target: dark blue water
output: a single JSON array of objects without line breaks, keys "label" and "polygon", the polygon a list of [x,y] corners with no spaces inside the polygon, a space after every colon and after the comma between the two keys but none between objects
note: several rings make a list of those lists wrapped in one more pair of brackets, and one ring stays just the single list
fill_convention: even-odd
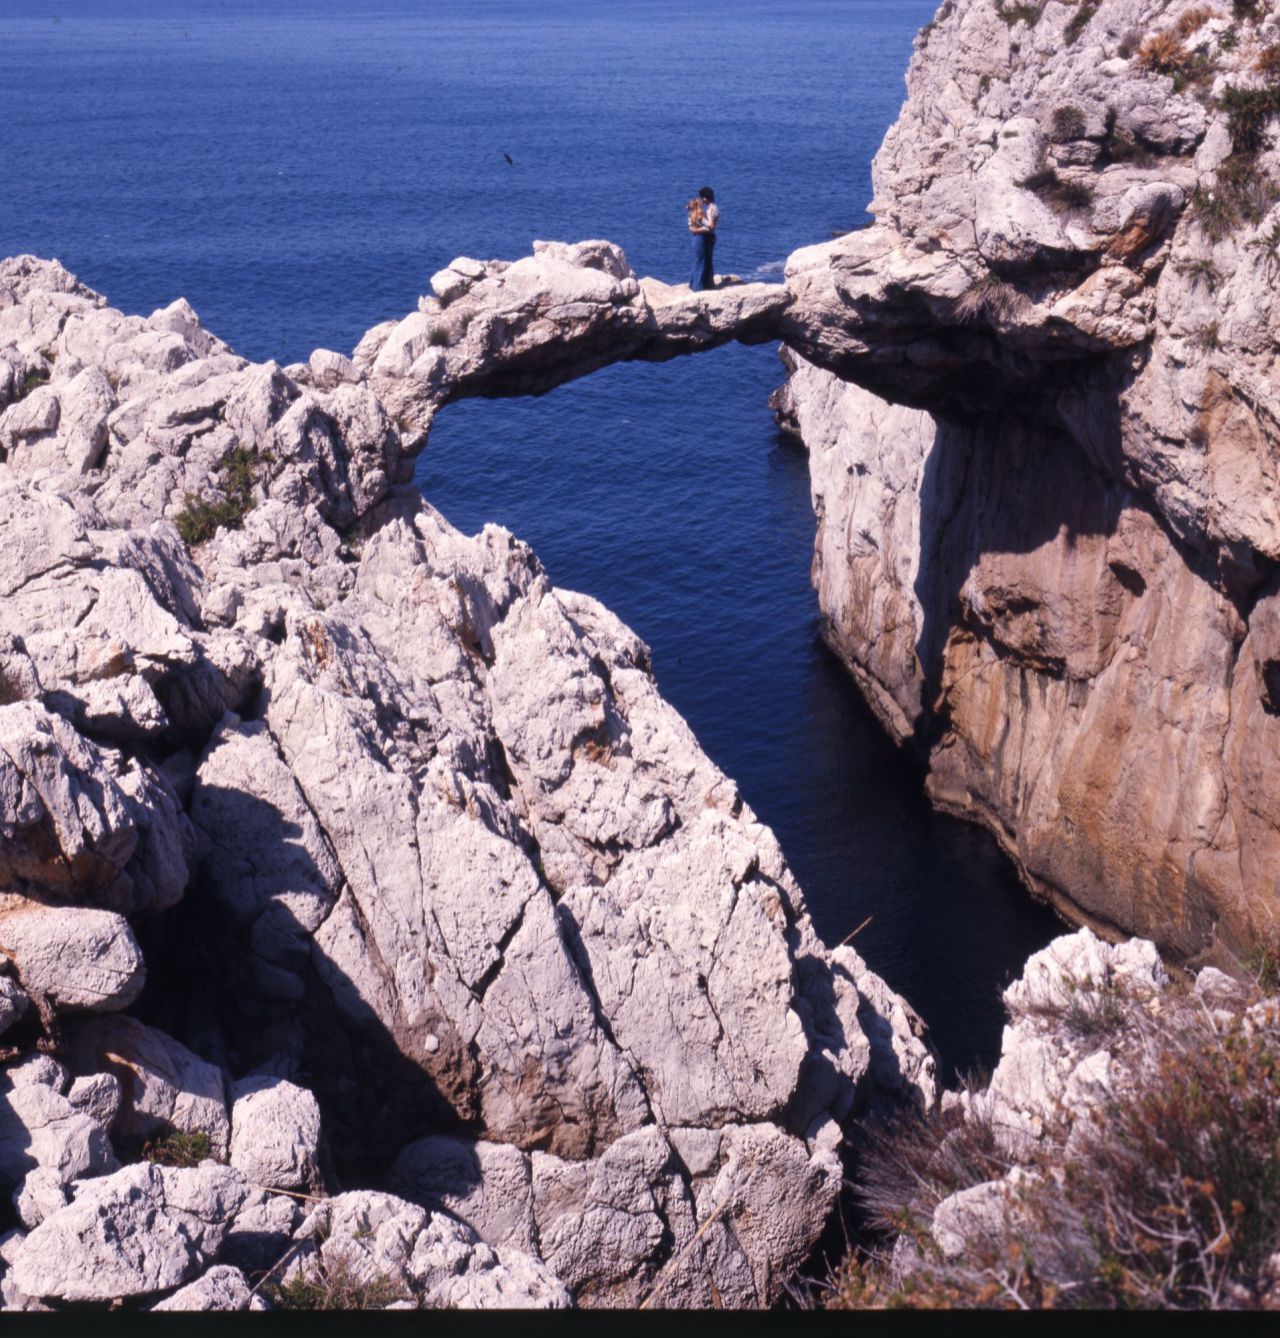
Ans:
[{"label": "dark blue water", "polygon": [[[717,268],[768,276],[791,249],[863,220],[871,156],[900,105],[912,33],[931,16],[932,0],[632,0],[612,5],[583,0],[219,3],[215,0],[0,0],[0,251],[56,256],[123,310],[145,312],[185,294],[210,326],[248,357],[295,361],[319,345],[349,351],[366,327],[412,308],[429,275],[456,255],[518,257],[535,238],[607,237],[623,245],[637,270],[680,281],[690,269],[682,203],[699,185],[713,184],[723,211]],[[929,812],[916,773],[886,741],[817,635],[817,608],[807,580],[813,529],[804,456],[778,438],[764,402],[781,375],[772,350],[732,348],[660,366],[619,366],[537,400],[462,403],[442,412],[418,471],[425,494],[465,531],[496,520],[532,543],[558,584],[597,595],[652,644],[660,686],[783,843],[822,934],[834,943],[867,918],[856,946],[928,1018],[949,1068],[990,1060],[999,1047],[999,988],[1054,931],[984,833]]]}]

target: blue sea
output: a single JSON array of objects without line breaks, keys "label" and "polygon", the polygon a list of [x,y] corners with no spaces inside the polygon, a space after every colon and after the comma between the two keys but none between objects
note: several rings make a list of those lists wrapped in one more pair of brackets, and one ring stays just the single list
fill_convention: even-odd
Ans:
[{"label": "blue sea", "polygon": [[[374,0],[0,0],[0,252],[55,256],[124,311],[146,313],[182,294],[244,356],[290,362],[321,346],[349,352],[367,327],[412,309],[432,273],[457,255],[518,258],[535,238],[608,238],[622,244],[636,271],[683,282],[692,266],[683,202],[702,185],[713,185],[722,211],[716,269],[776,281],[788,251],[866,221],[872,155],[900,107],[913,34],[932,16],[933,0]],[[814,531],[804,453],[777,434],[765,401],[782,376],[774,349],[733,347],[665,364],[616,366],[538,399],[463,402],[441,412],[416,476],[428,499],[466,532],[498,521],[532,544],[557,584],[600,597],[652,646],[659,685],[782,842],[823,937],[834,945],[869,918],[854,946],[925,1015],[950,1072],[993,1062],[1000,1040],[999,990],[1059,924],[1025,894],[985,833],[929,811],[919,773],[884,737],[818,635],[818,609],[807,578]]]}]

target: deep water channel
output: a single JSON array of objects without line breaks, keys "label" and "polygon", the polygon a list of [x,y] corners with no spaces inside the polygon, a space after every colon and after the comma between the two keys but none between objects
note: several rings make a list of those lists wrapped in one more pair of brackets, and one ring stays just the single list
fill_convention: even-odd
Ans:
[{"label": "deep water channel", "polygon": [[[901,105],[914,33],[933,16],[937,0],[479,0],[381,0],[115,0],[0,0],[0,106],[8,190],[0,217],[0,255],[54,255],[119,308],[144,315],[185,295],[209,327],[246,357],[290,363],[323,346],[348,352],[370,325],[413,309],[431,274],[457,255],[518,258],[535,238],[609,237],[623,246],[636,271],[682,282],[691,269],[683,201],[709,181],[723,209],[716,267],[752,277],[777,273],[789,251],[865,220],[872,157]],[[778,437],[765,404],[782,371],[769,348],[733,348],[660,366],[618,366],[538,400],[456,404],[442,413],[418,473],[428,497],[465,531],[498,521],[532,544],[558,584],[598,596],[652,645],[660,686],[784,846],[823,937],[835,943],[871,915],[854,944],[925,1016],[950,1068],[991,1061],[998,1050],[1000,986],[1057,927],[1027,896],[984,833],[929,812],[918,773],[886,741],[818,634],[807,574],[813,531],[804,454]]]},{"label": "deep water channel", "polygon": [[929,809],[919,769],[885,737],[840,664],[819,638],[817,600],[807,578],[815,528],[804,450],[777,431],[765,402],[783,372],[771,349],[733,347],[663,365],[620,365],[536,399],[462,402],[441,411],[416,476],[429,500],[466,533],[493,520],[532,544],[556,584],[600,598],[651,645],[658,685],[783,845],[822,938],[834,945],[870,917],[853,942],[868,962],[913,1003],[928,1023],[949,1075],[995,1062],[1002,1023],[999,990],[1062,925],[1049,911],[1033,903],[988,833]]}]

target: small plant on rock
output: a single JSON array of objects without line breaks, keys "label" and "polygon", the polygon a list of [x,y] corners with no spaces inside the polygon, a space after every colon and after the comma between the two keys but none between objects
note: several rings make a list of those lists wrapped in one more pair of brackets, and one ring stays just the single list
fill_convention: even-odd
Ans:
[{"label": "small plant on rock", "polygon": [[149,1140],[143,1144],[140,1154],[141,1159],[161,1166],[180,1168],[194,1167],[212,1156],[212,1149],[209,1135],[202,1131],[187,1132],[179,1130],[172,1130],[165,1135]]},{"label": "small plant on rock", "polygon": [[1255,59],[1254,68],[1270,82],[1280,81],[1280,43],[1272,43],[1263,49]]},{"label": "small plant on rock", "polygon": [[1216,265],[1207,258],[1197,258],[1191,261],[1175,262],[1175,270],[1181,276],[1189,279],[1194,287],[1204,286],[1211,287],[1221,282],[1221,275]]},{"label": "small plant on rock", "polygon": [[1058,143],[1064,143],[1084,138],[1086,133],[1086,119],[1082,109],[1073,105],[1063,105],[1053,111],[1050,121],[1051,138]]},{"label": "small plant on rock", "polygon": [[50,374],[45,368],[37,368],[27,372],[19,383],[15,398],[15,402],[24,398],[41,385],[47,384],[50,380]]},{"label": "small plant on rock", "polygon": [[985,275],[973,283],[956,303],[956,316],[962,322],[968,324],[984,319],[997,324],[1005,324],[1015,319],[1028,304],[1028,300],[1012,285],[993,275]]},{"label": "small plant on rock", "polygon": [[1089,208],[1093,201],[1093,190],[1087,183],[1061,178],[1053,168],[1045,167],[1016,184],[1035,193],[1053,208],[1064,213],[1080,212]]},{"label": "small plant on rock", "polygon": [[1076,10],[1069,21],[1064,31],[1064,39],[1067,45],[1073,45],[1083,33],[1101,5],[1101,0],[1080,0]]},{"label": "small plant on rock", "polygon": [[1220,241],[1243,224],[1259,223],[1277,200],[1277,186],[1269,174],[1260,168],[1254,155],[1246,153],[1235,153],[1222,164],[1212,185],[1197,187],[1191,198],[1191,216],[1204,234],[1212,241]]},{"label": "small plant on rock", "polygon": [[1136,60],[1141,69],[1164,75],[1173,75],[1185,69],[1188,59],[1188,54],[1179,38],[1171,32],[1164,31],[1149,35],[1138,49]]},{"label": "small plant on rock", "polygon": [[173,518],[183,540],[191,547],[212,537],[218,528],[236,529],[242,525],[244,517],[254,505],[253,493],[258,464],[272,459],[268,453],[258,454],[247,448],[238,446],[226,451],[219,464],[225,495],[216,501],[208,501],[190,492],[184,494],[184,508]]},{"label": "small plant on rock", "polygon": [[282,1283],[268,1282],[263,1290],[275,1308],[287,1310],[383,1310],[395,1302],[410,1299],[406,1288],[395,1279],[384,1274],[362,1275],[344,1255],[326,1258],[318,1253],[300,1267],[290,1280]]},{"label": "small plant on rock", "polygon": [[1280,220],[1275,220],[1272,225],[1259,236],[1249,243],[1250,249],[1257,251],[1262,255],[1265,266],[1269,270],[1280,264]]},{"label": "small plant on rock", "polygon": [[1216,351],[1222,348],[1219,322],[1211,321],[1197,328],[1190,337],[1190,342],[1195,349],[1205,352]]},{"label": "small plant on rock", "polygon": [[435,326],[428,332],[428,345],[435,347],[447,347],[450,343],[450,338],[448,330],[442,326]]},{"label": "small plant on rock", "polygon": [[1008,26],[1012,27],[1019,23],[1025,23],[1032,28],[1038,22],[1042,12],[1042,7],[1027,3],[1006,4],[1003,0],[997,0],[996,7],[996,13]]},{"label": "small plant on rock", "polygon": [[1280,84],[1270,84],[1262,87],[1247,87],[1240,85],[1231,85],[1224,89],[1218,101],[1218,106],[1227,113],[1227,120],[1232,139],[1234,155],[1253,155],[1262,149],[1265,131],[1273,118],[1280,114]]},{"label": "small plant on rock", "polygon": [[1184,39],[1188,38],[1201,28],[1205,22],[1216,16],[1215,11],[1206,6],[1196,6],[1183,12],[1179,17],[1174,26],[1174,32],[1178,38]]}]

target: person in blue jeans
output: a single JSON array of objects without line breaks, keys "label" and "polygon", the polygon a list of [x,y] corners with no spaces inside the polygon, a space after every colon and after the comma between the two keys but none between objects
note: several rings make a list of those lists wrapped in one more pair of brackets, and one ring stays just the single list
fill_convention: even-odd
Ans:
[{"label": "person in blue jeans", "polygon": [[694,291],[712,290],[715,286],[713,258],[719,214],[712,188],[704,185],[690,205],[689,226],[694,242],[694,265],[689,287]]}]

